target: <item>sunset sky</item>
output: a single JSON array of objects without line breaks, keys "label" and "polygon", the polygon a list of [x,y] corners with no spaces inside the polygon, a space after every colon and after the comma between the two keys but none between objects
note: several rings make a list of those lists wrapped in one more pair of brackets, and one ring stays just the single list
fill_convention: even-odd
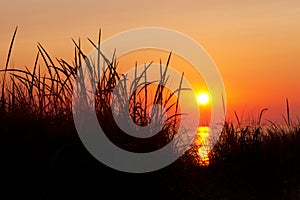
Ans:
[{"label": "sunset sky", "polygon": [[[289,98],[292,117],[300,116],[300,1],[293,0],[287,1],[268,0],[254,1],[214,1],[191,0],[181,1],[174,0],[170,1],[144,1],[78,0],[51,1],[31,0],[24,1],[18,0],[0,0],[0,68],[4,66],[9,45],[15,26],[19,28],[10,64],[16,67],[32,66],[37,52],[36,46],[39,41],[53,57],[63,58],[68,61],[72,61],[74,48],[71,38],[77,39],[89,37],[96,40],[98,29],[101,28],[103,32],[102,40],[122,31],[135,28],[152,26],[172,29],[183,33],[193,38],[206,49],[218,67],[223,78],[227,94],[228,116],[232,118],[234,110],[245,119],[256,117],[261,109],[268,107],[269,109],[265,117],[271,120],[282,120],[282,116],[285,112],[285,98]],[[84,48],[88,52],[92,49],[88,42],[83,42]]]}]

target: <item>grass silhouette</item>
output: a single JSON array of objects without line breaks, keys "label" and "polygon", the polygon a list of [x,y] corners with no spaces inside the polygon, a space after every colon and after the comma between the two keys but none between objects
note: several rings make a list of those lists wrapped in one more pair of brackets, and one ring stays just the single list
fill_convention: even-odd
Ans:
[{"label": "grass silhouette", "polygon": [[[117,71],[117,59],[114,54],[110,60],[100,53],[100,32],[97,44],[88,39],[91,44],[98,52],[98,59],[93,64],[82,51],[80,41],[74,43],[75,47],[73,64],[71,64],[62,59],[52,59],[43,46],[38,44],[38,51],[33,68],[10,68],[9,63],[17,31],[16,27],[10,46],[5,67],[0,71],[2,79],[1,85],[0,116],[2,156],[2,162],[5,167],[5,182],[9,189],[6,191],[20,191],[8,193],[12,197],[20,195],[33,199],[88,199],[95,195],[100,198],[111,198],[118,197],[134,199],[266,199],[300,199],[300,160],[299,156],[300,148],[300,124],[290,120],[288,99],[286,103],[287,107],[286,125],[277,125],[270,121],[268,125],[262,125],[262,119],[265,109],[260,112],[257,122],[249,124],[243,124],[236,114],[237,123],[231,122],[225,122],[219,140],[208,156],[210,161],[208,166],[200,166],[197,151],[200,147],[195,145],[177,161],[164,169],[154,172],[143,174],[129,174],[115,171],[98,162],[86,151],[77,135],[73,121],[72,106],[72,96],[74,80],[81,72],[81,67],[84,63],[88,68],[90,77],[96,88],[95,101],[95,107],[99,121],[109,139],[122,148],[134,152],[150,152],[162,147],[175,137],[181,117],[179,103],[180,93],[183,89],[180,82],[175,92],[170,92],[160,84],[168,81],[167,68],[160,68],[160,79],[156,82],[147,82],[147,70],[152,64],[145,65],[144,69],[139,75],[135,67],[135,75],[130,87],[131,96],[125,98],[127,92],[126,87],[127,83]],[[147,126],[152,119],[154,123],[160,123],[163,115],[168,115],[167,120],[159,134],[147,139],[137,138],[124,134],[114,122],[111,105],[115,97],[119,103],[119,115],[124,115],[124,109],[128,109],[131,118],[136,125]],[[162,104],[169,113],[161,113],[156,117],[151,114],[149,108],[150,104]],[[112,92],[120,82],[120,96],[114,97]],[[129,107],[123,107],[122,101],[130,100]],[[99,71],[101,62],[106,66],[105,71]],[[167,67],[171,58],[171,53],[166,62]],[[89,105],[87,97],[84,105]],[[150,93],[154,94],[152,99]]]}]

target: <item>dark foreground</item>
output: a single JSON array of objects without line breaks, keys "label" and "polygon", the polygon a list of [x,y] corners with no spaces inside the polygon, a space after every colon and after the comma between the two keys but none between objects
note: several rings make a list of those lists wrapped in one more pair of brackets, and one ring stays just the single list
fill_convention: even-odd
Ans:
[{"label": "dark foreground", "polygon": [[2,183],[3,195],[8,194],[10,199],[111,199],[115,198],[126,199],[300,199],[300,186],[299,177],[300,167],[298,155],[299,149],[299,134],[294,137],[292,143],[286,140],[287,144],[280,147],[276,144],[261,145],[264,149],[259,151],[248,153],[232,153],[225,156],[223,161],[208,167],[196,167],[189,160],[183,158],[164,169],[154,172],[142,174],[130,174],[116,171],[101,164],[88,153],[80,142],[74,129],[66,120],[58,120],[52,123],[38,120],[25,119],[1,120],[1,126],[2,168]]}]

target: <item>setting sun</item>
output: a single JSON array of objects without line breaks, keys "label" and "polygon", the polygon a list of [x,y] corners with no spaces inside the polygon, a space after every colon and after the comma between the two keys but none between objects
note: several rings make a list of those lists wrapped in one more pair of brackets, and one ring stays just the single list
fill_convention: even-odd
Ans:
[{"label": "setting sun", "polygon": [[197,98],[197,102],[202,105],[206,105],[209,101],[209,95],[206,93],[202,93],[198,95]]},{"label": "setting sun", "polygon": [[300,200],[300,104],[300,71],[300,0],[214,1],[197,0],[191,1],[158,0],[148,1],[70,0],[22,1],[0,0],[0,20],[0,38],[0,131],[1,161],[4,165],[5,175],[1,177],[7,188],[0,193],[13,199],[57,199],[69,196],[85,199],[91,197],[110,199],[160,199],[164,200],[189,199],[211,200],[222,199],[296,199]]}]

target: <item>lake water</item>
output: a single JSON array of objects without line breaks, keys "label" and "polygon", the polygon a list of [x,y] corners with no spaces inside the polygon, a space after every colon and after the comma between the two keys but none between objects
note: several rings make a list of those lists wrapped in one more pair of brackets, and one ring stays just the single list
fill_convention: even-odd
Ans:
[{"label": "lake water", "polygon": [[204,165],[208,165],[209,163],[209,159],[208,155],[210,151],[210,143],[209,139],[210,133],[210,128],[207,126],[199,126],[198,129],[195,141],[195,144],[197,148],[197,154],[199,157],[199,164]]}]

